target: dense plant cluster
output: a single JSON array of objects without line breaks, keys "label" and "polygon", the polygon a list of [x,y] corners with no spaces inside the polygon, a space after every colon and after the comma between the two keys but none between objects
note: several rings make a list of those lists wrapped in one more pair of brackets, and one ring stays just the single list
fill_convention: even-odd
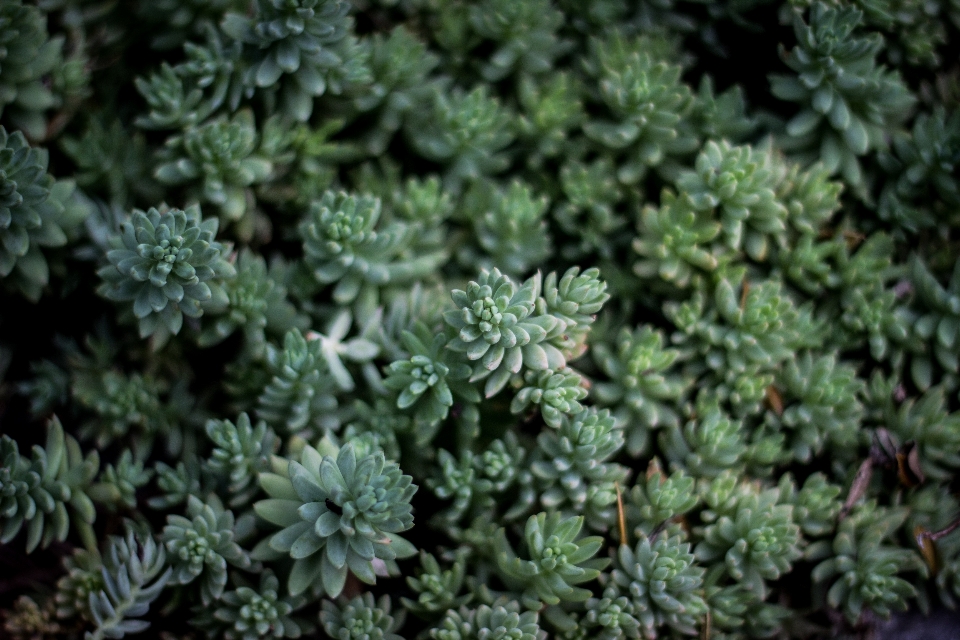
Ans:
[{"label": "dense plant cluster", "polygon": [[473,640],[860,637],[897,610],[955,607],[960,599],[960,207],[960,3],[943,1],[776,0],[1,0],[0,28],[0,635],[18,640],[140,637],[232,640],[295,638]]}]

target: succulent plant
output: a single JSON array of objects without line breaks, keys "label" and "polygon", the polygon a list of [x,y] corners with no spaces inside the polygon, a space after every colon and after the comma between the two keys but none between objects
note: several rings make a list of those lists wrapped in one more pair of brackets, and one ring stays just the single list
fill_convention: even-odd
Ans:
[{"label": "succulent plant", "polygon": [[373,585],[377,581],[374,560],[387,561],[415,555],[415,547],[398,534],[413,526],[410,500],[417,489],[410,476],[402,475],[397,463],[388,463],[378,450],[359,459],[352,444],[346,443],[335,456],[322,454],[308,445],[303,448],[299,461],[277,461],[272,473],[260,474],[260,484],[271,498],[254,503],[257,515],[282,530],[262,541],[252,553],[254,559],[267,560],[289,555],[294,561],[287,586],[291,595],[296,596],[311,588],[335,598],[342,591],[349,571],[363,581]]}]

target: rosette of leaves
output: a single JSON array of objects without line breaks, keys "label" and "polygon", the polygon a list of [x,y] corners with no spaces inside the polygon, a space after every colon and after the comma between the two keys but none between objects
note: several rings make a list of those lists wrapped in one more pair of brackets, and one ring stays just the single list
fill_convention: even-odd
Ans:
[{"label": "rosette of leaves", "polygon": [[411,331],[403,331],[401,338],[402,343],[409,353],[409,358],[395,361],[388,366],[388,374],[383,384],[389,389],[399,392],[396,402],[397,408],[412,411],[419,444],[425,444],[431,440],[440,424],[447,416],[450,408],[454,402],[454,393],[463,401],[477,403],[481,399],[476,389],[464,381],[470,376],[470,367],[463,363],[450,362],[449,353],[445,348],[447,340],[443,334],[433,334],[426,325],[418,321]]},{"label": "rosette of leaves", "polygon": [[606,290],[607,283],[599,279],[600,270],[595,267],[587,269],[581,274],[579,267],[571,267],[558,279],[557,272],[550,272],[545,279],[543,287],[543,299],[548,313],[563,321],[566,326],[562,334],[552,337],[551,341],[561,350],[566,360],[575,360],[585,353],[587,349],[586,341],[590,326],[596,320],[596,315],[611,296]]},{"label": "rosette of leaves", "polygon": [[444,570],[433,555],[421,550],[420,555],[421,568],[417,570],[416,575],[406,577],[407,584],[416,596],[416,600],[403,597],[401,601],[405,609],[419,616],[427,617],[458,608],[468,603],[473,596],[471,594],[459,595],[463,587],[466,568],[466,553],[456,553],[452,565]]},{"label": "rosette of leaves", "polygon": [[683,634],[695,634],[699,619],[709,608],[700,593],[705,570],[696,564],[695,556],[690,551],[690,543],[684,541],[682,537],[661,535],[653,541],[645,536],[632,550],[628,545],[621,544],[616,555],[614,568],[611,574],[612,584],[627,593],[642,636],[651,640],[658,637],[657,629],[665,625]]},{"label": "rosette of leaves", "polygon": [[564,354],[546,340],[564,327],[564,323],[552,315],[536,313],[535,304],[541,290],[541,282],[539,274],[527,279],[519,288],[512,280],[497,269],[490,271],[482,270],[477,280],[469,283],[466,290],[454,290],[451,295],[458,309],[444,313],[445,322],[457,333],[448,343],[447,348],[466,355],[467,361],[475,361],[470,381],[486,379],[484,391],[489,398],[501,390],[512,374],[519,373],[523,365],[534,370],[559,369],[565,365]]},{"label": "rosette of leaves", "polygon": [[671,467],[682,468],[697,477],[714,477],[726,469],[740,468],[748,450],[742,421],[731,419],[714,401],[707,401],[702,403],[698,402],[697,417],[688,421],[682,427],[677,425],[661,432],[659,443]]},{"label": "rosette of leaves", "polygon": [[193,625],[228,640],[252,640],[286,638],[298,638],[311,627],[289,615],[304,605],[306,599],[299,596],[281,595],[279,581],[269,567],[260,574],[259,585],[255,588],[243,582],[234,590],[224,592],[220,599],[209,609],[201,610],[200,615],[191,621]]},{"label": "rosette of leaves", "polygon": [[389,595],[383,595],[376,601],[371,593],[366,592],[361,595],[338,604],[327,600],[323,600],[321,611],[319,615],[321,624],[329,637],[341,640],[402,640],[401,636],[395,633],[402,625],[405,617],[402,610],[395,616],[391,615],[391,600]]},{"label": "rosette of leaves", "polygon": [[183,67],[173,67],[166,62],[162,62],[159,70],[152,73],[146,78],[136,78],[134,82],[137,89],[146,102],[150,109],[147,114],[136,119],[137,126],[147,129],[183,129],[197,125],[208,117],[217,106],[205,100],[203,89],[184,77],[182,73]]},{"label": "rosette of leaves", "polygon": [[784,622],[790,615],[790,610],[785,607],[765,602],[747,590],[740,583],[728,584],[719,587],[716,583],[719,576],[708,574],[706,579],[705,598],[710,608],[710,622],[716,636],[721,638],[754,637],[771,637],[781,630]]},{"label": "rosette of leaves", "polygon": [[890,220],[906,231],[915,233],[921,229],[936,226],[939,217],[945,213],[944,207],[954,207],[960,204],[960,187],[954,177],[960,154],[960,110],[948,115],[942,107],[936,107],[933,113],[919,113],[913,124],[912,134],[893,137],[893,152],[880,157],[881,163],[891,176],[881,193],[877,214],[883,219]]},{"label": "rosette of leaves", "polygon": [[234,517],[232,511],[226,510],[214,494],[204,502],[192,495],[188,498],[186,517],[168,514],[162,537],[170,557],[173,582],[180,584],[189,584],[200,577],[201,599],[205,606],[221,597],[227,582],[227,564],[242,568],[250,567],[250,560],[247,554],[234,540]]},{"label": "rosette of leaves", "polygon": [[397,409],[396,404],[384,398],[378,398],[372,405],[359,400],[354,403],[352,408],[354,416],[353,420],[347,423],[340,439],[344,442],[354,441],[363,442],[371,449],[379,449],[383,451],[386,458],[393,460],[401,460],[399,438],[404,434],[413,432],[415,441],[422,438],[414,427],[411,417]]},{"label": "rosette of leaves", "polygon": [[7,544],[26,526],[26,553],[34,551],[38,545],[44,548],[54,541],[62,542],[66,539],[72,522],[86,545],[95,545],[92,525],[97,514],[88,493],[99,466],[99,456],[95,451],[84,456],[76,440],[65,433],[58,419],[54,416],[48,424],[45,447],[34,446],[31,459],[21,455],[16,441],[5,435],[0,436],[0,543]]},{"label": "rosette of leaves", "polygon": [[322,353],[322,346],[319,340],[307,340],[298,329],[291,329],[284,337],[283,349],[279,349],[268,344],[266,357],[273,377],[259,397],[257,415],[279,431],[296,432],[305,429],[318,429],[336,418],[330,415],[337,408],[336,386]]},{"label": "rosette of leaves", "polygon": [[474,610],[463,606],[448,610],[438,626],[429,630],[429,637],[436,640],[536,640],[543,635],[538,624],[538,611],[521,611],[518,603],[497,601],[491,606],[481,604]]},{"label": "rosette of leaves", "polygon": [[350,303],[356,298],[364,285],[375,287],[422,278],[433,272],[446,258],[446,252],[439,250],[418,255],[410,253],[416,231],[415,227],[396,220],[377,229],[381,213],[380,199],[369,196],[357,196],[327,191],[319,202],[313,202],[299,229],[303,243],[305,264],[311,270],[316,281],[323,284],[338,283],[333,292],[334,300],[340,304]]},{"label": "rosette of leaves", "polygon": [[621,594],[615,585],[611,584],[605,588],[601,598],[591,598],[585,603],[586,613],[579,621],[575,621],[577,625],[573,631],[576,637],[595,637],[601,640],[617,640],[623,638],[636,638],[640,636],[640,621],[634,616],[635,608],[630,598]]},{"label": "rosette of leaves", "polygon": [[578,402],[588,396],[581,375],[568,367],[555,371],[549,369],[540,371],[529,370],[524,373],[522,387],[511,402],[510,407],[511,413],[523,413],[531,404],[539,406],[544,421],[549,427],[559,428],[564,417],[570,417],[583,412],[583,406]]},{"label": "rosette of leaves", "polygon": [[[442,448],[438,454],[439,470],[432,478],[428,478],[428,484],[440,499],[454,498],[454,503],[437,518],[446,523],[455,523],[468,514],[472,517],[496,508],[495,495],[504,493],[524,476],[526,450],[520,446],[516,436],[509,431],[503,439],[493,440],[484,452],[478,454],[468,449],[461,452],[459,459]],[[510,514],[518,510],[521,514],[534,500],[528,487],[524,487]]]},{"label": "rosette of leaves", "polygon": [[798,289],[811,296],[823,297],[826,289],[835,289],[840,283],[840,278],[834,269],[834,261],[839,253],[847,251],[841,232],[828,239],[820,240],[812,233],[802,233],[791,246],[778,251],[775,258],[777,265],[781,271],[785,280]]},{"label": "rosette of leaves", "polygon": [[[429,234],[431,228],[439,228],[453,213],[456,205],[456,201],[451,193],[443,188],[439,179],[435,176],[431,176],[425,179],[411,178],[404,183],[403,188],[394,190],[392,201],[395,214],[399,217],[412,223],[418,223],[426,227],[420,231],[424,234]],[[446,234],[438,234],[437,243],[446,243]]]},{"label": "rosette of leaves", "polygon": [[895,446],[912,442],[916,444],[921,468],[925,477],[938,482],[948,482],[960,465],[960,412],[950,411],[947,404],[943,384],[927,390],[920,398],[909,398],[897,407],[892,397],[888,396],[881,405],[883,423],[895,437]]},{"label": "rosette of leaves", "polygon": [[694,171],[682,171],[676,181],[677,188],[688,196],[698,210],[716,211],[726,243],[733,249],[743,248],[748,255],[758,261],[764,260],[770,252],[770,237],[781,236],[786,228],[785,222],[788,212],[776,197],[777,175],[769,166],[772,162],[772,151],[755,151],[751,146],[733,146],[722,140],[718,143],[712,140],[707,142],[697,157]]},{"label": "rosette of leaves", "polygon": [[16,286],[30,300],[37,301],[49,279],[49,265],[40,248],[66,245],[71,227],[82,222],[85,214],[75,221],[69,220],[65,213],[65,205],[70,199],[73,191],[72,182],[55,182],[47,172],[48,158],[47,150],[30,147],[21,131],[8,132],[0,126],[0,276]]},{"label": "rosette of leaves", "polygon": [[209,456],[204,462],[204,468],[225,484],[230,498],[228,504],[233,507],[245,506],[258,491],[257,474],[269,468],[269,458],[276,446],[277,437],[264,421],[260,421],[253,427],[247,413],[241,413],[237,418],[235,423],[228,420],[209,420],[205,426],[205,431],[214,446]]},{"label": "rosette of leaves", "polygon": [[551,70],[555,58],[570,48],[558,38],[556,32],[564,23],[564,15],[547,0],[533,0],[518,3],[507,0],[484,0],[480,4],[471,6],[468,13],[470,24],[476,34],[495,43],[493,52],[479,70],[484,79],[491,82],[499,81],[514,71],[532,75]]},{"label": "rosette of leaves", "polygon": [[947,286],[943,286],[918,256],[912,256],[910,263],[910,276],[915,288],[915,304],[919,316],[914,322],[913,335],[930,345],[925,353],[912,356],[911,371],[914,382],[922,389],[928,388],[933,378],[932,364],[935,360],[947,373],[947,383],[952,386],[958,386],[957,375],[960,371],[960,358],[956,346],[960,337],[960,259],[956,262]]},{"label": "rosette of leaves", "polygon": [[590,485],[624,481],[629,471],[621,465],[610,461],[622,448],[624,443],[623,435],[607,409],[601,410],[591,407],[571,417],[564,417],[560,422],[556,431],[546,430],[539,435],[537,442],[540,459],[532,463],[530,469],[540,485],[539,500],[546,509],[583,513],[585,509],[595,516],[605,516],[601,518],[591,517],[591,526],[599,525],[598,518],[607,524],[612,521],[610,504],[589,504],[591,496],[588,490]]},{"label": "rosette of leaves", "polygon": [[609,406],[626,434],[628,452],[633,456],[638,456],[646,449],[650,432],[665,427],[673,427],[679,424],[679,417],[676,409],[677,403],[690,384],[681,377],[669,373],[680,354],[676,349],[664,348],[664,337],[662,332],[649,326],[642,326],[632,331],[626,327],[621,328],[614,343],[601,342],[591,345],[591,357],[609,380],[594,382],[591,390],[593,399],[600,405]]},{"label": "rosette of leaves", "polygon": [[112,512],[122,506],[131,509],[135,509],[137,505],[136,492],[150,481],[153,475],[153,470],[145,469],[143,461],[139,460],[134,460],[132,451],[128,449],[122,452],[116,464],[106,464],[96,483],[91,486],[88,492],[90,498],[95,502],[104,506]]},{"label": "rosette of leaves", "polygon": [[157,0],[148,7],[141,7],[139,13],[140,17],[156,26],[159,31],[151,38],[151,47],[162,50],[173,48],[180,45],[192,35],[197,35],[210,24],[219,22],[227,10],[241,8],[244,4],[235,0]]},{"label": "rosette of leaves", "polygon": [[262,473],[259,482],[270,498],[256,502],[254,508],[258,516],[282,529],[259,544],[252,554],[255,559],[268,560],[288,556],[294,560],[288,583],[290,595],[298,595],[311,587],[334,598],[341,593],[349,571],[368,584],[375,584],[374,560],[389,561],[414,555],[417,549],[398,534],[414,525],[410,500],[417,489],[410,476],[403,475],[396,463],[386,461],[381,451],[375,451],[359,459],[352,445],[347,442],[336,456],[322,455],[313,447],[305,446],[298,461],[276,461],[273,473]]},{"label": "rosette of leaves", "polygon": [[57,617],[61,619],[80,618],[88,622],[92,621],[90,614],[90,598],[102,590],[104,583],[101,555],[94,544],[92,550],[76,548],[71,555],[64,556],[63,561],[65,573],[57,582],[57,589],[54,596]]},{"label": "rosette of leaves", "polygon": [[[901,299],[901,294],[890,281],[899,275],[899,269],[892,266],[892,255],[894,244],[889,235],[874,232],[853,255],[839,254],[837,269],[841,277],[841,305],[840,326],[853,336],[849,342],[866,339],[872,356],[879,361],[894,361],[902,357],[911,337],[912,324],[916,319]],[[911,373],[918,382],[923,383],[925,371],[922,367]]]},{"label": "rosette of leaves", "polygon": [[31,415],[36,418],[53,412],[55,408],[66,404],[69,396],[69,386],[70,382],[69,373],[50,360],[41,360],[30,363],[30,371],[33,377],[18,384],[16,392],[29,398]]},{"label": "rosette of leaves", "polygon": [[442,448],[437,455],[439,470],[431,477],[427,479],[427,483],[437,497],[444,500],[453,499],[453,503],[440,515],[447,523],[456,523],[475,505],[480,508],[488,506],[488,500],[484,493],[484,489],[489,489],[488,485],[480,482],[479,473],[475,463],[476,454],[469,450],[462,451],[459,458]]},{"label": "rosette of leaves", "polygon": [[198,337],[198,343],[205,347],[220,343],[235,331],[240,330],[244,338],[244,347],[256,356],[262,354],[266,347],[266,330],[276,333],[283,333],[295,327],[303,329],[305,324],[293,305],[287,299],[285,286],[272,278],[262,257],[245,248],[239,252],[235,262],[236,276],[225,284],[227,304],[222,313],[210,313],[211,320]]},{"label": "rosette of leaves", "polygon": [[172,209],[161,212],[153,208],[145,212],[135,209],[129,220],[122,223],[118,235],[112,237],[107,255],[110,264],[97,271],[103,281],[99,292],[109,299],[120,302],[133,302],[133,314],[138,319],[141,338],[156,335],[162,341],[162,336],[179,333],[183,323],[183,315],[199,319],[205,306],[222,307],[227,303],[223,282],[235,276],[234,267],[225,258],[225,247],[214,240],[218,227],[217,218],[201,219],[200,207],[195,205],[184,210]]},{"label": "rosette of leaves", "polygon": [[103,586],[89,592],[86,611],[95,627],[94,631],[85,635],[90,640],[102,640],[106,638],[120,638],[127,634],[139,633],[149,627],[149,622],[138,618],[148,613],[151,603],[160,595],[173,570],[166,566],[164,548],[149,533],[137,531],[129,524],[124,536],[110,536],[102,553],[102,563],[99,569]]},{"label": "rosette of leaves", "polygon": [[366,57],[351,36],[352,22],[348,15],[351,5],[340,0],[257,0],[253,14],[229,13],[220,26],[227,35],[247,45],[244,49],[249,62],[242,79],[249,93],[254,87],[270,89],[280,84],[280,107],[286,115],[298,121],[306,121],[312,113],[314,98],[328,91],[339,94],[345,87],[342,79],[348,79],[348,85],[361,84],[369,80]]},{"label": "rosette of leaves", "polygon": [[461,89],[445,90],[438,86],[434,88],[431,107],[410,115],[405,127],[406,137],[413,148],[426,159],[445,165],[444,184],[457,191],[462,181],[499,173],[507,167],[509,158],[502,152],[514,139],[513,114],[503,107],[498,99],[490,96],[487,86],[481,85],[469,93],[464,93]]},{"label": "rosette of leaves", "polygon": [[702,291],[696,291],[685,303],[665,305],[665,311],[679,331],[673,335],[674,342],[703,356],[710,368],[722,373],[726,381],[735,380],[739,375],[751,373],[751,365],[767,369],[792,358],[796,351],[804,347],[818,347],[822,339],[809,305],[798,308],[784,290],[781,281],[774,279],[753,283],[746,282],[743,270],[738,269],[719,279],[713,289],[710,302]]},{"label": "rosette of leaves", "polygon": [[595,252],[605,258],[610,258],[613,252],[608,240],[620,229],[626,226],[627,220],[614,209],[624,196],[619,187],[614,167],[610,158],[602,157],[589,164],[569,160],[560,168],[560,185],[564,198],[558,201],[551,212],[558,225],[568,235],[579,240],[579,245],[568,244],[565,252],[579,257],[582,253]]},{"label": "rosette of leaves", "polygon": [[99,447],[105,447],[116,439],[125,437],[133,427],[148,433],[159,431],[162,425],[163,407],[161,396],[164,390],[163,383],[150,375],[142,375],[135,372],[128,376],[116,371],[101,372],[98,376],[93,370],[75,373],[71,390],[73,399],[96,414],[96,420],[82,426],[80,432],[81,438],[94,439]]},{"label": "rosette of leaves", "polygon": [[[165,449],[173,455],[181,452],[185,444],[190,447],[197,418],[195,401],[188,389],[188,380],[181,378],[172,386],[148,373],[131,372],[128,376],[112,368],[104,370],[98,367],[98,359],[85,360],[78,357],[73,362],[74,369],[71,392],[74,401],[95,415],[80,426],[79,433],[82,439],[92,439],[102,448],[119,439],[127,438],[132,432],[136,436],[130,441],[133,449],[141,455],[150,452],[157,435],[165,440]],[[102,362],[103,367],[113,364]]]},{"label": "rosette of leaves", "polygon": [[461,259],[468,264],[497,265],[507,273],[528,273],[532,266],[541,263],[551,252],[551,237],[544,217],[549,205],[549,199],[544,195],[536,195],[530,185],[515,179],[506,189],[499,189],[487,181],[477,181],[465,196],[464,206],[473,222],[476,240],[486,255],[482,257],[473,255],[469,247],[462,252]]},{"label": "rosette of leaves", "polygon": [[741,491],[735,494],[733,507],[728,513],[723,513],[713,522],[704,528],[703,537],[694,551],[698,561],[710,563],[722,560],[727,573],[762,600],[769,593],[764,579],[775,580],[790,570],[792,562],[803,556],[800,528],[794,521],[793,505],[782,502],[779,488],[756,491]]},{"label": "rosette of leaves", "polygon": [[766,416],[768,424],[791,431],[788,444],[796,460],[807,462],[829,445],[839,451],[855,448],[864,409],[858,397],[864,388],[863,382],[857,378],[855,369],[851,366],[838,363],[835,356],[827,355],[815,358],[809,351],[786,362],[777,380],[783,406],[781,410],[768,412]]},{"label": "rosette of leaves", "polygon": [[758,126],[757,118],[748,116],[742,87],[734,85],[719,95],[715,94],[713,78],[706,74],[700,81],[695,99],[693,112],[690,117],[695,123],[696,128],[702,138],[716,140],[726,140],[737,142],[746,139]]},{"label": "rosette of leaves", "polygon": [[800,164],[789,163],[779,182],[777,189],[777,198],[787,209],[787,220],[793,228],[805,234],[818,234],[823,225],[827,223],[841,207],[840,196],[843,189],[843,182],[829,180],[830,173],[821,163],[805,169]]},{"label": "rosette of leaves", "polygon": [[594,42],[589,70],[598,79],[600,97],[611,112],[613,120],[591,120],[584,124],[583,131],[591,139],[613,152],[628,151],[628,164],[621,167],[618,177],[622,182],[633,183],[645,173],[646,168],[661,164],[667,156],[690,152],[696,148],[697,138],[684,129],[683,119],[693,103],[690,88],[679,80],[683,69],[658,58],[656,48],[643,38],[628,42],[618,35],[605,42]]},{"label": "rosette of leaves", "polygon": [[224,118],[210,120],[197,127],[188,129],[182,134],[169,138],[161,155],[164,161],[156,168],[155,176],[162,184],[175,185],[200,182],[199,191],[203,201],[218,207],[224,220],[237,222],[243,217],[253,196],[248,187],[267,180],[274,167],[268,158],[257,153],[257,132],[251,110],[244,109],[236,113],[229,121]]},{"label": "rosette of leaves", "polygon": [[142,132],[129,132],[119,120],[108,121],[104,115],[89,118],[79,137],[62,136],[58,141],[60,147],[77,167],[74,178],[78,186],[90,192],[107,193],[109,202],[125,208],[132,194],[145,201],[159,201],[162,196],[157,185],[150,176],[151,158]]},{"label": "rosette of leaves", "polygon": [[833,530],[843,505],[839,497],[842,490],[839,486],[829,482],[824,474],[818,472],[809,476],[799,491],[795,491],[792,479],[788,473],[782,477],[779,486],[782,496],[794,505],[794,519],[799,525],[804,535],[811,537],[823,536]]},{"label": "rosette of leaves", "polygon": [[771,92],[781,99],[799,104],[803,109],[786,124],[789,145],[807,150],[819,150],[819,158],[831,173],[840,171],[851,187],[862,192],[864,184],[858,156],[886,147],[886,134],[909,116],[914,97],[896,72],[892,72],[876,64],[876,57],[883,46],[882,36],[874,33],[860,37],[853,33],[862,21],[863,12],[851,6],[834,8],[819,1],[810,8],[809,24],[805,22],[799,10],[794,14],[793,23],[798,45],[789,52],[781,46],[780,57],[797,75],[771,75]]},{"label": "rosette of leaves", "polygon": [[687,513],[699,505],[700,501],[696,486],[696,480],[679,468],[668,476],[661,471],[658,465],[651,464],[645,478],[639,478],[636,484],[627,495],[625,514],[627,521],[632,525],[638,537],[649,535],[669,520]]},{"label": "rosette of leaves", "polygon": [[873,503],[868,503],[857,508],[847,517],[841,521],[834,539],[817,542],[807,550],[806,557],[812,560],[822,560],[812,571],[813,582],[826,585],[832,583],[826,593],[826,601],[831,607],[841,610],[851,623],[857,623],[865,609],[883,617],[889,617],[892,611],[907,609],[909,599],[916,597],[917,591],[911,581],[903,578],[897,574],[912,572],[926,573],[925,566],[916,551],[884,542],[901,527],[908,513],[903,509],[878,507]]},{"label": "rosette of leaves", "polygon": [[155,466],[157,486],[161,493],[147,500],[147,504],[154,509],[168,509],[178,505],[186,503],[191,495],[199,495],[202,490],[200,481],[202,468],[199,460],[195,456],[190,456],[184,461],[178,462],[175,468],[158,461]]},{"label": "rosette of leaves", "polygon": [[377,33],[371,39],[369,63],[373,81],[367,90],[354,99],[355,107],[364,112],[375,110],[377,120],[374,128],[366,134],[364,140],[367,151],[374,156],[382,155],[395,134],[414,110],[428,104],[431,97],[428,76],[439,63],[438,57],[428,50],[427,46],[402,25],[393,29],[387,36]]},{"label": "rosette of leaves", "polygon": [[610,561],[604,558],[593,558],[603,545],[603,539],[598,535],[577,539],[584,523],[584,516],[564,518],[558,511],[530,516],[525,526],[524,537],[527,559],[518,556],[506,538],[505,529],[501,528],[497,532],[494,547],[497,567],[507,582],[517,584],[522,590],[521,600],[531,610],[539,610],[544,604],[555,605],[561,602],[585,602],[591,595],[590,590],[575,585],[595,580]]},{"label": "rosette of leaves", "polygon": [[45,138],[46,126],[45,111],[57,105],[57,96],[50,90],[50,77],[63,62],[63,36],[51,38],[47,32],[46,15],[37,7],[25,4],[20,0],[12,0],[0,8],[0,23],[3,33],[0,37],[0,96],[0,113],[16,128],[22,130],[33,139]]},{"label": "rosette of leaves", "polygon": [[586,118],[581,98],[582,85],[575,77],[565,71],[558,71],[550,74],[533,77],[524,75],[519,80],[517,96],[522,111],[516,122],[518,135],[525,143],[533,145],[535,149],[527,158],[528,167],[540,167],[547,158],[555,158],[569,146],[572,134]]},{"label": "rosette of leaves", "polygon": [[668,189],[663,189],[660,207],[647,206],[642,210],[638,223],[638,236],[633,242],[633,250],[642,257],[634,265],[633,270],[640,278],[649,279],[658,278],[669,282],[678,287],[685,288],[700,280],[702,275],[714,271],[721,263],[724,250],[712,244],[722,231],[720,223],[708,212],[697,210],[690,199],[683,194],[678,196]]}]

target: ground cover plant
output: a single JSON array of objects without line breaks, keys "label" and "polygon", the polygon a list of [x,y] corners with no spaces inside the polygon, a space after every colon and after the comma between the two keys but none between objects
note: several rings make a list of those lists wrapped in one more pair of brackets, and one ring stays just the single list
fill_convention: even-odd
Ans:
[{"label": "ground cover plant", "polygon": [[93,0],[0,0],[0,635],[18,640],[134,638],[237,640],[295,638],[468,640],[869,637],[878,622],[900,610],[954,608],[960,595],[958,473],[960,462],[960,3],[952,0]]}]

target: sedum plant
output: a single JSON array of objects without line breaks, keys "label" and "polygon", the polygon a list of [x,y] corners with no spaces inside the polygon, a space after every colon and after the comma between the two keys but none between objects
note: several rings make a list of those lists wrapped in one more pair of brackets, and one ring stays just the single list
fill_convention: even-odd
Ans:
[{"label": "sedum plant", "polygon": [[174,209],[162,212],[155,209],[134,212],[129,220],[121,225],[119,235],[112,238],[107,256],[111,264],[98,271],[103,283],[100,291],[106,298],[121,302],[133,302],[133,314],[137,319],[141,336],[178,334],[182,327],[184,315],[195,319],[203,314],[205,305],[222,305],[224,301],[223,281],[235,276],[235,270],[224,258],[225,247],[213,239],[219,226],[215,219],[202,220],[199,206],[184,210]]},{"label": "sedum plant", "polygon": [[639,634],[645,638],[657,638],[657,629],[666,626],[686,634],[694,633],[697,618],[707,611],[707,604],[698,592],[703,580],[703,569],[697,566],[689,544],[680,538],[662,536],[651,542],[650,538],[644,538],[632,549],[626,545],[619,546],[615,567],[611,574],[612,582],[618,592],[623,592],[632,605],[634,616],[639,623]]},{"label": "sedum plant", "polygon": [[348,572],[370,585],[376,582],[374,560],[389,561],[414,555],[415,547],[399,534],[413,526],[410,501],[417,488],[394,462],[387,463],[381,451],[358,457],[353,445],[348,443],[335,455],[323,455],[306,444],[298,461],[276,460],[273,472],[261,474],[261,486],[271,498],[256,502],[254,508],[259,516],[281,530],[262,541],[253,552],[254,559],[269,560],[284,554],[295,560],[287,584],[291,595],[299,595],[311,587],[334,598],[342,592]]},{"label": "sedum plant", "polygon": [[506,579],[515,581],[524,586],[523,601],[528,608],[538,608],[540,601],[554,606],[562,601],[581,602],[589,597],[590,591],[575,585],[593,580],[608,563],[607,559],[593,559],[602,544],[601,539],[596,536],[576,540],[584,522],[584,517],[563,518],[557,513],[550,514],[542,513],[528,518],[524,532],[525,547],[530,559],[519,558],[506,538],[503,528],[499,530],[495,544],[497,566]]},{"label": "sedum plant", "polygon": [[191,495],[188,501],[186,517],[171,514],[163,531],[163,541],[170,556],[173,570],[172,579],[181,584],[188,584],[199,578],[201,583],[201,599],[205,606],[220,598],[227,581],[227,564],[243,568],[250,566],[249,557],[234,540],[234,515],[214,498],[205,504]]},{"label": "sedum plant", "polygon": [[956,479],[960,464],[960,268],[957,261],[960,144],[959,3],[928,0],[643,0],[154,0],[0,1],[0,633],[4,638],[248,640],[313,637],[567,640],[708,637],[721,639],[873,637],[900,611],[954,609],[960,596]]}]

